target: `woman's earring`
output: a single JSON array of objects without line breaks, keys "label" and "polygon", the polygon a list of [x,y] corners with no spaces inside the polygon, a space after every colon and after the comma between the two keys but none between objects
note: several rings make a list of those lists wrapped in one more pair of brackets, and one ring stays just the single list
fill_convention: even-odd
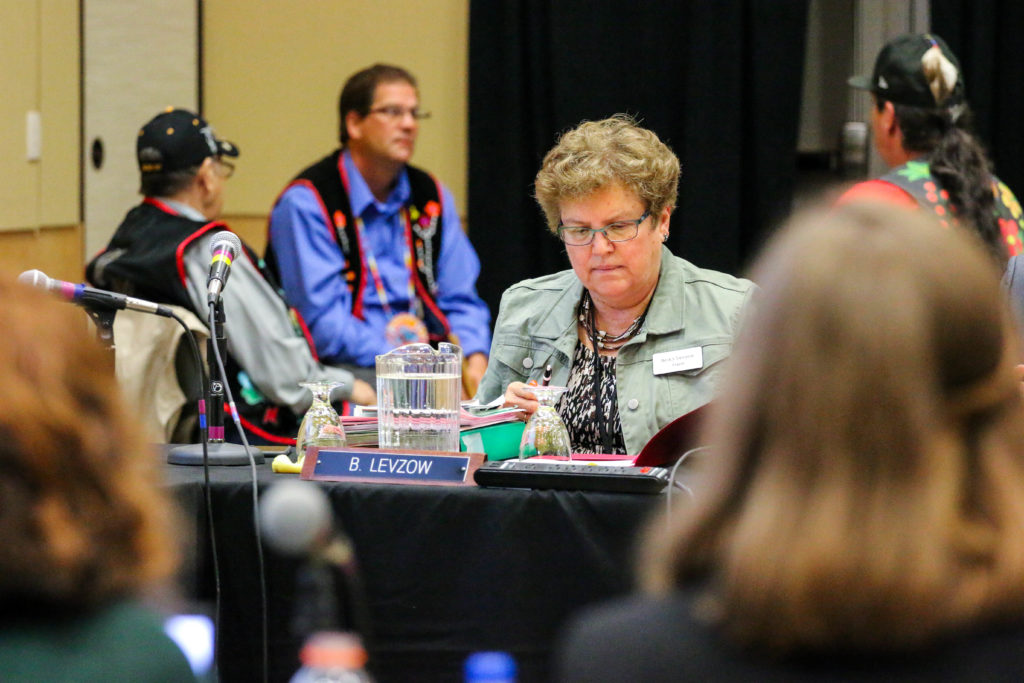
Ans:
[{"label": "woman's earring", "polygon": [[667,233],[663,233],[662,240],[663,242],[667,242],[669,238],[669,234]]}]

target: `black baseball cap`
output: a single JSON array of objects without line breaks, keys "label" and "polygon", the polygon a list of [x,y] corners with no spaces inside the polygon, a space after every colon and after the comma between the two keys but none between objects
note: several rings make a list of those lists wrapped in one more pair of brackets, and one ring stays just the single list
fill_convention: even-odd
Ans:
[{"label": "black baseball cap", "polygon": [[238,157],[239,149],[230,142],[216,138],[212,128],[204,119],[189,110],[169,108],[152,119],[139,130],[137,142],[137,157],[140,170],[143,174],[172,172],[199,166],[208,156],[221,156]]},{"label": "black baseball cap", "polygon": [[[935,34],[905,34],[893,39],[884,46],[877,57],[872,76],[855,76],[848,79],[848,84],[853,87],[871,92],[881,99],[904,105],[928,108],[949,107],[964,102],[964,85],[959,61],[942,38]],[[943,102],[937,102],[924,73],[922,62],[924,55],[933,48],[938,48],[942,54],[956,69],[956,80],[951,94]]]}]

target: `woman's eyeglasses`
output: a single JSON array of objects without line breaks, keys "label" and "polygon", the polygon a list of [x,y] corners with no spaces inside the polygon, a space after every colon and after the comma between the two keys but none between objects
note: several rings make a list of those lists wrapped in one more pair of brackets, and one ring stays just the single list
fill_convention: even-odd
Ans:
[{"label": "woman's eyeglasses", "polygon": [[609,242],[622,242],[632,240],[637,236],[639,227],[651,214],[648,209],[639,219],[625,221],[619,221],[598,229],[593,229],[580,226],[568,226],[562,225],[557,228],[558,235],[565,244],[571,246],[585,246],[592,243],[597,233],[601,233]]}]

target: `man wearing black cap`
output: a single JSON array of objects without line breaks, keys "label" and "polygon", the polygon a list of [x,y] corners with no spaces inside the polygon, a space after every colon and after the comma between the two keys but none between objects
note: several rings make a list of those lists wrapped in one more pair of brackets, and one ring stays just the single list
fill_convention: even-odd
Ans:
[{"label": "man wearing black cap", "polygon": [[977,231],[996,260],[1005,264],[1006,259],[1022,251],[1024,235],[1024,216],[1014,193],[991,172],[992,164],[971,132],[970,115],[959,61],[942,39],[934,34],[908,34],[897,37],[885,45],[877,57],[872,75],[849,78],[849,85],[872,93],[871,125],[875,147],[891,170],[885,176],[854,185],[838,200],[842,203],[857,200],[883,201],[924,208],[945,225],[960,223]]},{"label": "man wearing black cap", "polygon": [[[204,321],[208,318],[207,286],[210,264],[210,243],[216,234],[228,227],[218,219],[222,208],[224,184],[235,168],[225,157],[238,157],[238,147],[216,137],[210,125],[193,112],[170,108],[147,123],[138,133],[137,152],[144,200],[127,214],[105,250],[87,265],[87,278],[95,286],[158,302],[186,307]],[[226,369],[240,417],[252,443],[287,443],[294,438],[301,415],[309,403],[310,395],[298,383],[312,378],[343,382],[342,395],[367,404],[375,401],[374,391],[363,381],[355,385],[351,374],[343,369],[320,365],[303,333],[303,326],[261,271],[261,264],[248,246],[242,245],[246,255],[234,259],[230,284],[224,288],[222,300],[229,333]]]}]

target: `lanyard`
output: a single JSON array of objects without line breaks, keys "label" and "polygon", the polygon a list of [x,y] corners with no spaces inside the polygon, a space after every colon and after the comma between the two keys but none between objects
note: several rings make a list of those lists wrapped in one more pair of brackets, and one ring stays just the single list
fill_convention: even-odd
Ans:
[{"label": "lanyard", "polygon": [[[389,298],[373,252],[373,246],[367,238],[365,225],[363,219],[352,210],[355,220],[355,228],[360,255],[364,268],[370,272],[378,298],[387,317],[392,318],[395,314],[391,307]],[[413,259],[411,245],[411,220],[407,208],[401,207],[399,214],[400,222],[403,226],[405,232],[403,261],[409,276],[407,294],[408,292],[409,312],[415,313],[417,300],[415,289],[415,277],[413,269]],[[349,180],[343,154],[339,159],[338,165],[342,182],[351,208],[351,196]],[[362,296],[361,292],[357,295]]]},{"label": "lanyard", "polygon": [[592,304],[589,311],[591,324],[590,337],[594,358],[594,369],[592,386],[594,409],[594,418],[597,423],[599,436],[601,444],[601,453],[611,453],[613,437],[608,420],[608,416],[603,414],[601,402],[602,369],[600,350],[596,333],[596,319],[595,308]]},{"label": "lanyard", "polygon": [[[365,246],[361,253],[365,267],[370,272],[378,298],[388,318],[394,316],[386,290],[374,255],[372,246],[366,237],[365,226],[361,217],[355,216],[355,225],[358,243]],[[403,258],[404,264],[409,275],[408,288],[409,311],[414,312],[416,300],[412,253],[407,238],[402,241],[405,247]],[[408,231],[410,228],[408,211],[403,207],[400,212],[400,217]]]}]

